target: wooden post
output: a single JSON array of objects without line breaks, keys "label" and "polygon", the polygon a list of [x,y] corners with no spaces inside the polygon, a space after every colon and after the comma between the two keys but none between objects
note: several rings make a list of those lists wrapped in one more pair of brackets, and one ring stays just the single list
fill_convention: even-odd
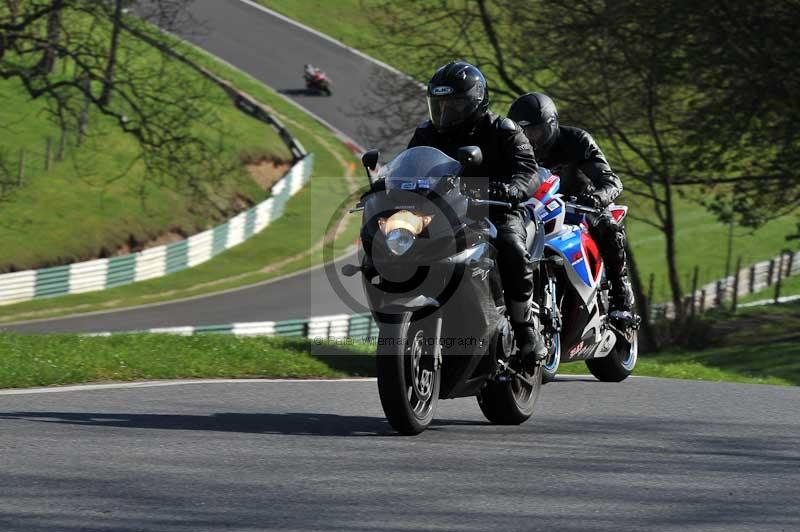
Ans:
[{"label": "wooden post", "polygon": [[770,260],[768,268],[767,285],[767,286],[771,286],[773,282],[775,260],[774,258]]},{"label": "wooden post", "polygon": [[706,295],[706,290],[702,288],[701,292],[700,303],[700,310],[699,308],[700,313],[703,313],[705,309]]},{"label": "wooden post", "polygon": [[[76,142],[77,147],[81,145],[88,126],[90,106],[91,102],[88,96],[85,95],[83,107],[79,115],[78,132]],[[88,78],[84,78],[83,83],[84,88],[87,92],[91,90],[91,83]]]},{"label": "wooden post", "polygon": [[715,307],[721,305],[723,296],[722,291],[722,281],[717,279],[716,284],[715,290],[716,292],[715,297],[715,301],[714,303]]},{"label": "wooden post", "polygon": [[754,292],[755,280],[755,265],[751,265],[749,269],[748,290],[748,294],[752,294]]},{"label": "wooden post", "polygon": [[784,255],[783,252],[779,255],[779,259],[777,275],[777,280],[775,284],[774,303],[778,303],[780,295],[782,277],[783,269],[783,257]]},{"label": "wooden post", "polygon": [[736,269],[734,273],[733,289],[732,300],[732,304],[731,308],[733,312],[736,312],[738,302],[739,280],[739,274],[741,266],[741,256],[738,256],[736,264]]},{"label": "wooden post", "polygon": [[66,128],[62,127],[60,136],[58,149],[56,155],[56,161],[63,161],[64,155],[66,145],[66,141],[67,133]]},{"label": "wooden post", "polygon": [[44,163],[45,171],[50,169],[52,154],[52,137],[48,136],[46,143],[45,158]]},{"label": "wooden post", "polygon": [[25,148],[20,148],[17,185],[20,186],[22,185],[24,180],[25,162]]},{"label": "wooden post", "polygon": [[691,288],[690,303],[690,317],[693,318],[695,314],[696,293],[697,289],[699,271],[699,267],[695,266],[693,271]]}]

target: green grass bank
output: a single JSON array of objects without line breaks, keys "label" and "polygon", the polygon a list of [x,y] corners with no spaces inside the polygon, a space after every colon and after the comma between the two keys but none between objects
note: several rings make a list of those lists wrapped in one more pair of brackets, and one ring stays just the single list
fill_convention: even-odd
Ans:
[{"label": "green grass bank", "polygon": [[[374,347],[364,344],[354,346],[314,345],[305,340],[285,338],[246,337],[212,334],[181,336],[150,334],[125,334],[102,337],[70,335],[36,335],[0,334],[0,388],[26,387],[102,381],[125,381],[145,379],[263,377],[317,378],[322,377],[374,376]],[[719,315],[706,321],[695,334],[709,340],[710,347],[702,349],[669,350],[640,358],[634,375],[698,380],[785,385],[800,385],[800,303],[746,309],[735,315]],[[586,374],[585,364],[579,363],[562,364],[561,375]]]}]

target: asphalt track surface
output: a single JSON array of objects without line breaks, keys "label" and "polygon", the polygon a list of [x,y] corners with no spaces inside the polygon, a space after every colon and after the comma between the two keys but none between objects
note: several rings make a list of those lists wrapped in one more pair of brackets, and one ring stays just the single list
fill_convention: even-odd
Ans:
[{"label": "asphalt track surface", "polygon": [[[188,28],[185,37],[211,53],[269,85],[333,126],[360,145],[370,147],[380,145],[392,152],[400,148],[373,135],[379,119],[363,112],[362,104],[373,96],[370,87],[376,77],[393,77],[404,84],[409,82],[348,49],[334,45],[330,41],[238,0],[197,0],[189,6],[198,26]],[[133,330],[186,325],[206,325],[305,318],[312,316],[361,312],[365,307],[350,305],[337,295],[323,270],[317,269],[271,283],[186,301],[105,313],[99,313],[0,327],[0,329],[27,332],[88,332]],[[331,97],[307,94],[303,87],[302,66],[309,62],[322,67],[332,79],[334,92]],[[343,290],[360,303],[364,300],[359,278],[341,279]],[[420,106],[424,108],[424,100],[421,95]]]},{"label": "asphalt track surface", "polygon": [[800,392],[797,388],[636,378],[614,385],[576,378],[546,385],[533,419],[520,426],[503,427],[486,424],[473,398],[441,402],[436,423],[418,438],[394,436],[380,411],[375,382],[287,382],[209,383],[0,396],[0,530],[7,532],[106,531],[437,530],[680,531],[795,531],[800,529]]}]

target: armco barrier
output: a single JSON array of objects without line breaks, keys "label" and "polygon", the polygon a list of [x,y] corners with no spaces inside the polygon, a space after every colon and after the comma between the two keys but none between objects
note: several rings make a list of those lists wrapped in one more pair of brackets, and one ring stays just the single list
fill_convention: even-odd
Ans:
[{"label": "armco barrier", "polygon": [[[377,336],[378,328],[369,313],[350,315],[345,314],[279,321],[251,322],[220,325],[166,327],[112,334],[120,334],[151,333],[183,335],[203,334],[207,333],[230,334],[237,336],[274,336],[308,338],[314,340],[343,340],[361,342],[369,341]],[[110,332],[89,333],[88,336],[110,336]]]},{"label": "armco barrier", "polygon": [[246,240],[263,229],[283,214],[286,201],[301,189],[309,177],[313,163],[313,154],[309,154],[296,163],[272,188],[270,197],[254,207],[235,216],[223,224],[195,235],[187,239],[166,245],[150,248],[133,254],[35,270],[30,270],[0,275],[0,306],[39,298],[101,290],[139,281],[161,277],[203,263],[218,254]]}]

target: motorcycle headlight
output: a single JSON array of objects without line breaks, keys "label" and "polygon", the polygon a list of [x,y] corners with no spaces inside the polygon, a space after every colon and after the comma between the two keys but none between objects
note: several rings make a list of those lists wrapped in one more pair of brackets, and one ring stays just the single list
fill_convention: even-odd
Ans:
[{"label": "motorcycle headlight", "polygon": [[380,228],[386,236],[386,240],[387,246],[392,253],[396,255],[402,255],[408,251],[414,242],[416,235],[420,234],[425,227],[430,224],[432,217],[425,215],[418,215],[406,210],[402,210],[395,213],[387,219],[381,217],[378,222]]},{"label": "motorcycle headlight", "polygon": [[405,254],[411,247],[416,237],[409,231],[405,229],[394,229],[387,234],[386,241],[387,246],[392,253],[398,256]]}]

